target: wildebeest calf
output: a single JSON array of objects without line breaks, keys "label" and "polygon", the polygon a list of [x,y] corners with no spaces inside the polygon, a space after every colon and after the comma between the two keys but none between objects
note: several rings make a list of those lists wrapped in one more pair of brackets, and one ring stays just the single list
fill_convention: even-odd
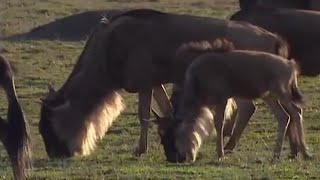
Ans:
[{"label": "wildebeest calf", "polygon": [[288,124],[290,120],[296,124],[298,135],[298,148],[302,153],[305,158],[310,157],[307,151],[302,124],[302,110],[299,105],[303,102],[303,98],[297,83],[298,67],[294,60],[289,61],[286,59],[272,54],[256,51],[234,50],[232,43],[225,40],[217,40],[213,42],[202,41],[184,44],[178,51],[178,57],[182,57],[191,56],[196,58],[186,71],[184,90],[175,119],[174,127],[170,129],[175,136],[173,137],[175,141],[173,145],[178,151],[180,157],[188,159],[193,156],[188,151],[190,149],[186,143],[182,143],[188,132],[188,127],[193,126],[200,107],[204,106],[208,106],[215,110],[215,126],[217,133],[217,151],[219,160],[224,157],[223,142],[224,113],[228,98],[234,97],[252,100],[258,98],[264,100],[272,110],[278,121],[278,132],[274,154],[274,160],[280,157],[283,142]]}]

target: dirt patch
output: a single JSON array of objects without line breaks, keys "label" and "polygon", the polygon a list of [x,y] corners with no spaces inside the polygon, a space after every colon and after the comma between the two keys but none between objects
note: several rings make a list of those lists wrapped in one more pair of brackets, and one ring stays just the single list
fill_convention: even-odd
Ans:
[{"label": "dirt patch", "polygon": [[77,14],[71,15],[37,27],[25,33],[19,34],[3,38],[6,40],[24,40],[28,39],[37,40],[43,39],[47,40],[51,40],[74,41],[85,40],[90,33],[93,28],[99,22],[102,17],[110,18],[114,16],[124,12],[126,10],[98,10],[96,11],[88,11]]}]

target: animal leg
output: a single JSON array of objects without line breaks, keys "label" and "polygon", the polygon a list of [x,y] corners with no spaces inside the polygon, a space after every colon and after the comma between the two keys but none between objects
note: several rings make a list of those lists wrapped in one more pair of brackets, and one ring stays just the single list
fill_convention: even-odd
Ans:
[{"label": "animal leg", "polygon": [[278,126],[277,135],[276,145],[274,150],[273,161],[275,161],[280,158],[281,151],[287,128],[290,121],[290,117],[289,116],[283,108],[279,102],[279,101],[272,98],[266,98],[265,101],[271,109],[275,116],[278,122]]},{"label": "animal leg", "polygon": [[150,107],[152,94],[152,90],[147,90],[145,91],[139,92],[139,103],[138,112],[140,124],[140,135],[139,144],[135,151],[135,155],[137,156],[141,156],[142,154],[147,152],[148,144],[147,145],[148,135],[148,129],[150,117]]},{"label": "animal leg", "polygon": [[0,116],[0,141],[5,145],[3,146],[7,147],[7,142],[8,130],[9,126],[8,125],[5,121],[6,120],[3,120]]},{"label": "animal leg", "polygon": [[223,146],[224,146],[223,130],[224,126],[224,117],[225,107],[227,102],[225,101],[224,103],[216,105],[214,108],[215,112],[214,123],[216,130],[217,134],[216,149],[218,157],[218,161],[222,161],[224,154]]},{"label": "animal leg", "polygon": [[289,139],[290,144],[290,148],[291,152],[289,158],[296,158],[298,154],[299,138],[297,132],[296,124],[295,122],[291,120],[289,123],[287,131],[287,135]]},{"label": "animal leg", "polygon": [[235,99],[237,105],[238,111],[238,113],[236,117],[233,133],[232,133],[228,142],[224,149],[227,152],[225,153],[233,152],[233,151],[243,132],[249,121],[249,120],[254,113],[256,109],[256,108],[253,102],[251,101],[239,99]]},{"label": "animal leg", "polygon": [[307,159],[311,158],[311,155],[308,153],[307,148],[308,150],[305,140],[305,138],[303,126],[302,109],[291,101],[286,99],[281,101],[282,106],[284,106],[290,116],[292,120],[295,123],[296,127],[296,131],[298,135],[298,144],[299,150],[302,154],[305,159]]}]

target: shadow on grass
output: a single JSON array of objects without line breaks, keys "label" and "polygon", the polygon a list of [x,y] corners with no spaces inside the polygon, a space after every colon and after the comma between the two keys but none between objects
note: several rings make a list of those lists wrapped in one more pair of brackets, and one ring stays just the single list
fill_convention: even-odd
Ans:
[{"label": "shadow on grass", "polygon": [[88,11],[64,17],[55,21],[37,27],[33,29],[28,32],[7,37],[2,38],[2,40],[18,41],[23,40],[51,40],[72,41],[76,41],[85,40],[92,30],[102,17],[110,18],[121,13],[125,12],[125,10],[98,10],[94,11]]}]

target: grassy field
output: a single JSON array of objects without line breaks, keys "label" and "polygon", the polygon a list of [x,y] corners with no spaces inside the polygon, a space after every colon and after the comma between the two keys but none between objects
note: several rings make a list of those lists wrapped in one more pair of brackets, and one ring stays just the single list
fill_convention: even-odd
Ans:
[{"label": "grassy field", "polygon": [[[36,101],[45,96],[47,83],[52,82],[56,87],[60,87],[67,77],[71,70],[77,57],[81,52],[85,42],[37,41],[23,41],[19,42],[1,41],[0,46],[0,52],[7,59],[15,63],[19,71],[16,75],[17,92],[26,115],[31,127],[31,131],[33,151],[33,169],[30,173],[30,179],[174,179],[294,179],[319,179],[320,159],[319,153],[320,147],[320,121],[318,121],[320,100],[320,81],[316,78],[301,78],[299,81],[308,101],[304,108],[305,128],[308,145],[314,156],[313,160],[305,161],[301,159],[291,160],[287,158],[289,151],[287,142],[285,146],[282,161],[276,164],[271,164],[270,161],[274,144],[276,128],[276,121],[264,104],[257,103],[258,109],[246,130],[235,153],[229,156],[220,165],[216,165],[212,162],[216,157],[214,141],[208,140],[202,148],[198,160],[193,164],[171,164],[166,162],[154,125],[150,134],[149,153],[139,158],[131,156],[138,140],[139,126],[137,117],[136,94],[127,94],[125,99],[127,107],[125,111],[115,123],[93,154],[85,158],[76,158],[65,160],[49,160],[45,152],[43,143],[38,131],[39,111],[40,106]],[[180,1],[166,0],[74,0],[0,0],[0,34],[6,36],[27,31],[37,26],[74,13],[95,9],[128,8],[147,7],[170,12],[187,13],[197,15],[226,18],[238,8],[235,0],[205,0],[201,1],[187,0]],[[0,179],[8,179],[12,177],[8,159],[3,147],[0,147]],[[2,92],[0,103],[0,113],[4,117],[7,105]]]}]

